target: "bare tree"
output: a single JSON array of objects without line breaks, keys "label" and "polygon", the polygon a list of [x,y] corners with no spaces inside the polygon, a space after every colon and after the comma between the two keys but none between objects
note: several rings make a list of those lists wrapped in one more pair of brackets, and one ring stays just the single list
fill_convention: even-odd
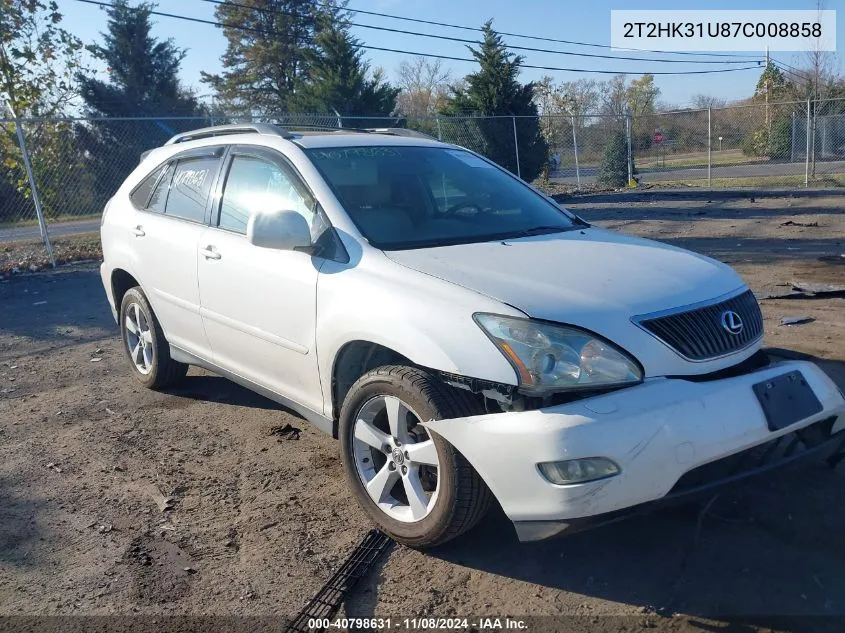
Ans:
[{"label": "bare tree", "polygon": [[449,70],[443,68],[442,60],[418,57],[411,60],[406,60],[401,63],[397,72],[401,92],[397,100],[397,110],[407,116],[427,116],[436,113],[444,103],[448,94],[451,75]]},{"label": "bare tree", "polygon": [[628,88],[625,74],[614,75],[610,80],[599,83],[600,101],[600,113],[604,115],[608,115],[616,117],[620,119],[624,117],[628,94]]},{"label": "bare tree", "polygon": [[575,81],[564,82],[561,86],[556,95],[563,111],[567,114],[581,117],[595,113],[599,106],[600,100],[599,85],[595,80],[583,78]]},{"label": "bare tree", "polygon": [[727,99],[704,94],[697,94],[692,97],[691,102],[693,108],[701,110],[713,108],[714,109],[724,108],[727,104]]},{"label": "bare tree", "polygon": [[[816,165],[816,154],[815,150],[817,118],[819,114],[819,101],[828,98],[835,83],[836,75],[835,57],[832,53],[822,50],[822,44],[820,36],[810,40],[809,48],[805,53],[805,58],[808,69],[803,75],[804,90],[808,98],[814,100],[813,109],[812,126],[810,131],[811,137],[811,152],[812,160],[811,175],[815,177]],[[826,0],[817,0],[816,5],[818,19],[821,23],[821,12],[826,9]]]},{"label": "bare tree", "polygon": [[[822,44],[820,36],[810,40],[809,48],[805,53],[805,63],[808,68],[807,87],[810,98],[817,99],[825,99],[828,95],[829,89],[836,75],[836,61],[833,53],[822,50]],[[826,9],[826,0],[817,0],[816,5],[819,23],[821,20],[821,12]]]}]

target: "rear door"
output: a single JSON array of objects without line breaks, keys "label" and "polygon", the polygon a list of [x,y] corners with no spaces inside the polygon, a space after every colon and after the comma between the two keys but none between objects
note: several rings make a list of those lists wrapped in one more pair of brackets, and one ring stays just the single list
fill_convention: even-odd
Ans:
[{"label": "rear door", "polygon": [[130,227],[129,241],[135,254],[135,273],[155,312],[170,343],[203,358],[211,359],[210,346],[205,335],[199,311],[199,299],[196,252],[199,238],[205,229],[210,211],[210,195],[217,179],[224,148],[215,147],[189,151],[176,156],[161,167],[161,173],[146,203],[140,208],[140,200],[133,200],[136,208]]},{"label": "rear door", "polygon": [[215,364],[283,395],[318,412],[323,407],[315,347],[316,288],[319,268],[325,261],[304,252],[277,250],[253,246],[246,239],[247,222],[251,214],[284,210],[297,211],[308,221],[314,237],[324,226],[314,197],[290,163],[279,153],[261,147],[232,147],[227,157],[219,200],[209,229],[202,235],[197,251],[202,320],[212,349]]}]

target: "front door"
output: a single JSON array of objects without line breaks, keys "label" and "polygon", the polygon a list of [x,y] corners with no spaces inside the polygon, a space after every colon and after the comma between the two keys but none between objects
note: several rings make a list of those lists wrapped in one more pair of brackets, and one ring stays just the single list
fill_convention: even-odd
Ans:
[{"label": "front door", "polygon": [[319,268],[324,261],[303,252],[259,248],[249,243],[245,235],[249,216],[256,213],[289,210],[300,212],[312,225],[316,205],[315,200],[295,171],[280,154],[265,149],[234,147],[227,158],[222,190],[215,219],[199,240],[197,255],[202,320],[210,343],[215,364],[283,395],[315,411],[321,411],[323,407],[315,349],[316,288]]}]

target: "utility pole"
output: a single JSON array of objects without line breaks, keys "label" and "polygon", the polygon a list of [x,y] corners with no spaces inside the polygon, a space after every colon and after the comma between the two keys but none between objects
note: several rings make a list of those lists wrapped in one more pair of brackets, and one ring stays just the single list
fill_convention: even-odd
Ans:
[{"label": "utility pole", "polygon": [[766,62],[764,74],[765,76],[765,121],[767,133],[767,145],[769,141],[771,130],[770,130],[769,107],[769,96],[771,76],[770,69],[770,61],[769,48],[767,45],[765,53]]},{"label": "utility pole", "polygon": [[633,181],[633,167],[632,144],[632,117],[631,112],[626,106],[625,111],[626,128],[627,146],[627,159],[628,181],[628,186],[630,186]]}]

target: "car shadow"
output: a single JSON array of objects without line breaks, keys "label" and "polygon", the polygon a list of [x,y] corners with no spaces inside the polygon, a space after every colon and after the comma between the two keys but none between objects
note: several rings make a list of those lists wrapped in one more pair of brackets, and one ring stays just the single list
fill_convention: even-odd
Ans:
[{"label": "car shadow", "polygon": [[705,617],[845,615],[845,541],[837,537],[845,520],[845,506],[833,500],[845,498],[845,467],[834,471],[821,462],[783,471],[772,479],[720,494],[712,503],[682,506],[639,516],[607,526],[539,542],[518,543],[511,523],[497,506],[481,524],[463,537],[431,551],[430,555],[467,567],[541,586],[641,607],[641,611],[670,616],[675,612]]},{"label": "car shadow", "polygon": [[[31,346],[25,347],[28,355],[48,350],[93,342],[116,336],[117,328],[109,308],[98,270],[93,267],[16,276],[0,284],[0,332],[40,342],[42,346],[35,349]],[[9,349],[0,352],[4,356],[14,357],[20,351],[14,343]]]},{"label": "car shadow", "polygon": [[[302,419],[300,414],[280,404],[223,377],[209,373],[195,374],[191,373],[175,386],[162,390],[162,393],[181,398],[210,402],[216,402],[229,405],[272,411],[281,411]],[[201,371],[192,368],[192,372]]]}]

